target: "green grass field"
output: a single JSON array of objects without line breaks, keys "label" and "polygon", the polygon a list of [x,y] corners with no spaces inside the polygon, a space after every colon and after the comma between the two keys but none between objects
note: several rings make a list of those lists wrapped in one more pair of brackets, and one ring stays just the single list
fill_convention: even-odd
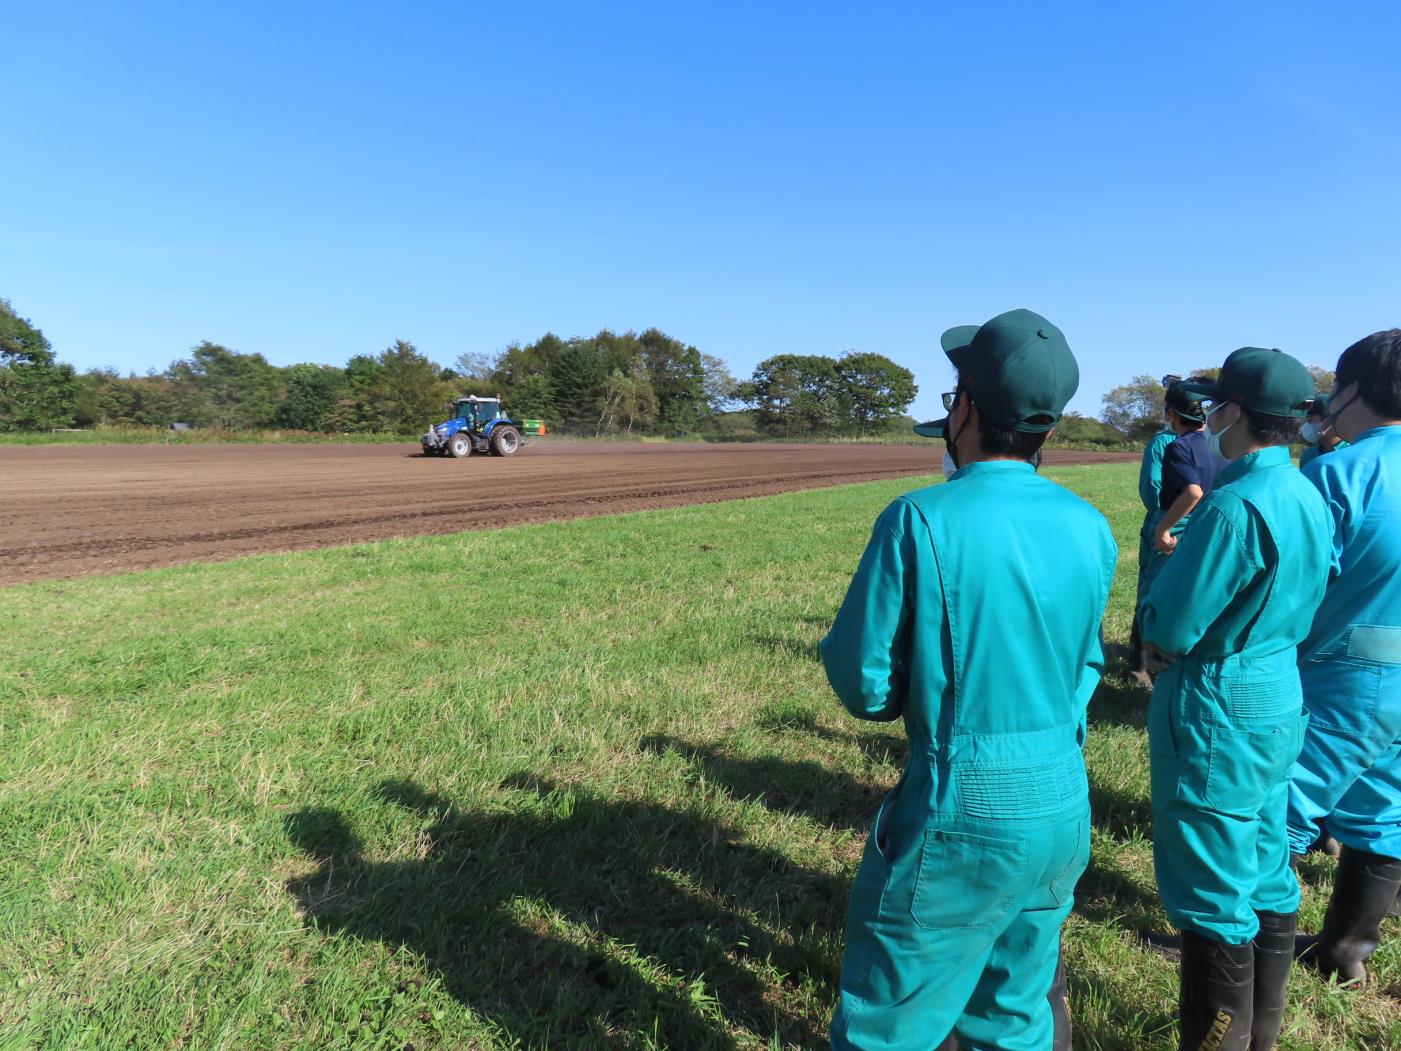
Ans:
[{"label": "green grass field", "polygon": [[[871,815],[903,762],[900,728],[865,726],[846,716],[828,690],[816,652],[878,510],[911,482],[863,485],[699,507],[0,589],[0,1048],[746,1048],[823,1046],[838,973],[845,899]],[[1173,1048],[1175,965],[1140,948],[1134,932],[1165,925],[1152,878],[1143,694],[1111,675],[1095,702],[1087,755],[1093,784],[1094,852],[1065,935],[1079,1048]],[[1370,990],[1349,996],[1296,971],[1283,1047],[1401,1048],[1401,931],[1392,920]],[[1105,626],[1111,643],[1128,634],[1138,519],[1134,466],[1051,471],[1107,512],[1121,544],[1120,574]],[[1331,878],[1329,860],[1308,859],[1303,927],[1316,930]]]}]

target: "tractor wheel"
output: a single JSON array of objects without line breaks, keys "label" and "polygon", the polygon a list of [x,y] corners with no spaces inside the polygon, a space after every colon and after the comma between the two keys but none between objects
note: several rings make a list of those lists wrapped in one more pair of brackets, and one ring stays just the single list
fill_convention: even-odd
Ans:
[{"label": "tractor wheel", "polygon": [[470,456],[472,452],[472,442],[468,435],[460,433],[453,436],[448,442],[447,451],[452,458],[464,458]]},{"label": "tractor wheel", "polygon": [[511,456],[517,452],[521,444],[521,438],[519,433],[514,427],[502,425],[495,428],[492,433],[490,441],[492,454],[499,456]]}]

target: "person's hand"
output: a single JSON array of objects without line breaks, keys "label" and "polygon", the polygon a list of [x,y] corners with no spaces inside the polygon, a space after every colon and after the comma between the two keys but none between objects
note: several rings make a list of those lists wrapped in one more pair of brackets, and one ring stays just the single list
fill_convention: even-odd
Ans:
[{"label": "person's hand", "polygon": [[1149,674],[1156,675],[1160,673],[1176,661],[1177,657],[1167,653],[1150,643],[1144,643],[1144,653]]},{"label": "person's hand", "polygon": [[1155,549],[1161,554],[1168,556],[1173,554],[1178,541],[1176,537],[1166,532],[1160,532],[1155,534],[1154,543]]}]

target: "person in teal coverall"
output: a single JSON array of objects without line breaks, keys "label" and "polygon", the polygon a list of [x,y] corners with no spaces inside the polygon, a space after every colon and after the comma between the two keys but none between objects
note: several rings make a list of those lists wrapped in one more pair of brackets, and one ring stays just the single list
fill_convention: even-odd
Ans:
[{"label": "person in teal coverall", "polygon": [[1324,395],[1315,399],[1304,424],[1301,436],[1306,445],[1300,454],[1299,466],[1301,470],[1318,457],[1348,446],[1350,444],[1337,433],[1330,415],[1328,397]]},{"label": "person in teal coverall", "polygon": [[1168,376],[1163,379],[1165,390],[1164,419],[1165,429],[1152,436],[1145,447],[1139,475],[1139,496],[1146,511],[1139,536],[1138,570],[1134,620],[1131,629],[1129,664],[1131,673],[1141,684],[1151,687],[1141,635],[1141,606],[1151,580],[1150,568],[1164,559],[1154,551],[1154,532],[1163,512],[1161,501],[1164,455],[1168,447],[1182,434],[1199,429],[1204,425],[1204,412],[1200,401],[1189,398],[1181,390],[1179,376]]},{"label": "person in teal coverall", "polygon": [[957,390],[944,396],[949,419],[916,427],[920,434],[944,434],[957,468],[947,482],[901,496],[882,512],[821,652],[831,685],[845,707],[859,719],[903,720],[909,744],[906,770],[877,813],[851,893],[838,1004],[830,1030],[833,1048],[929,1051],[937,1046],[1032,1051],[1070,1047],[1065,997],[1047,995],[1059,978],[1059,934],[1089,854],[1090,811],[1082,751],[1088,702],[1104,668],[1099,628],[1118,557],[1106,520],[1091,505],[1035,472],[1031,462],[1078,385],[1078,366],[1060,330],[1035,312],[1017,310],[945,333],[941,344],[958,371]]},{"label": "person in teal coverall", "polygon": [[1285,986],[1293,952],[1299,892],[1290,862],[1286,822],[1289,775],[1304,738],[1303,702],[1295,655],[1322,598],[1331,562],[1328,513],[1316,489],[1294,468],[1290,450],[1315,391],[1303,364],[1276,350],[1245,348],[1229,356],[1216,382],[1185,386],[1215,403],[1207,422],[1209,444],[1229,461],[1151,586],[1143,611],[1143,638],[1165,664],[1154,685],[1148,720],[1155,863],[1159,889],[1171,922],[1181,930],[1180,1047],[1263,1051],[1274,1046],[1282,1021]]},{"label": "person in teal coverall", "polygon": [[1395,905],[1401,882],[1401,329],[1375,333],[1347,349],[1339,359],[1329,411],[1334,430],[1353,444],[1312,461],[1302,473],[1327,501],[1335,574],[1299,653],[1305,707],[1310,717],[1305,744],[1294,771],[1290,794],[1289,831],[1293,853],[1301,854],[1310,846],[1318,820],[1342,844],[1333,893],[1318,940],[1300,959],[1347,983],[1366,981],[1365,964],[1378,945],[1382,920]]}]

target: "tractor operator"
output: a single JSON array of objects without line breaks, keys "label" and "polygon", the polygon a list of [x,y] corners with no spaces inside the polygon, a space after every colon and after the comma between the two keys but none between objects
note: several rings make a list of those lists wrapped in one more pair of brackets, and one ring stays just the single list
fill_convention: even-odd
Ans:
[{"label": "tractor operator", "polygon": [[1276,350],[1245,348],[1228,357],[1216,383],[1184,384],[1185,391],[1213,401],[1203,440],[1229,462],[1152,584],[1143,609],[1143,638],[1159,670],[1148,718],[1155,865],[1159,890],[1172,923],[1182,930],[1179,1006],[1181,1048],[1269,1051],[1280,1032],[1300,894],[1291,864],[1287,831],[1288,776],[1304,739],[1303,701],[1295,649],[1307,634],[1327,581],[1331,554],[1328,512],[1316,489],[1294,468],[1290,450],[1314,393],[1312,377],[1299,361]]},{"label": "tractor operator", "polygon": [[910,745],[906,771],[876,816],[850,898],[839,1000],[831,1030],[832,1047],[927,1050],[932,1047],[1069,1048],[1069,1023],[1060,958],[1059,935],[1089,853],[1090,811],[1082,751],[1086,706],[1103,670],[1100,626],[1118,556],[1105,518],[1088,503],[1034,472],[1032,461],[1078,386],[1078,367],[1061,331],[1039,314],[1015,309],[981,325],[950,329],[941,344],[957,371],[956,391],[944,396],[948,419],[916,427],[918,433],[945,437],[955,469],[946,483],[903,495],[882,512],[821,652],[829,679],[842,704],[859,719],[903,720]]}]

